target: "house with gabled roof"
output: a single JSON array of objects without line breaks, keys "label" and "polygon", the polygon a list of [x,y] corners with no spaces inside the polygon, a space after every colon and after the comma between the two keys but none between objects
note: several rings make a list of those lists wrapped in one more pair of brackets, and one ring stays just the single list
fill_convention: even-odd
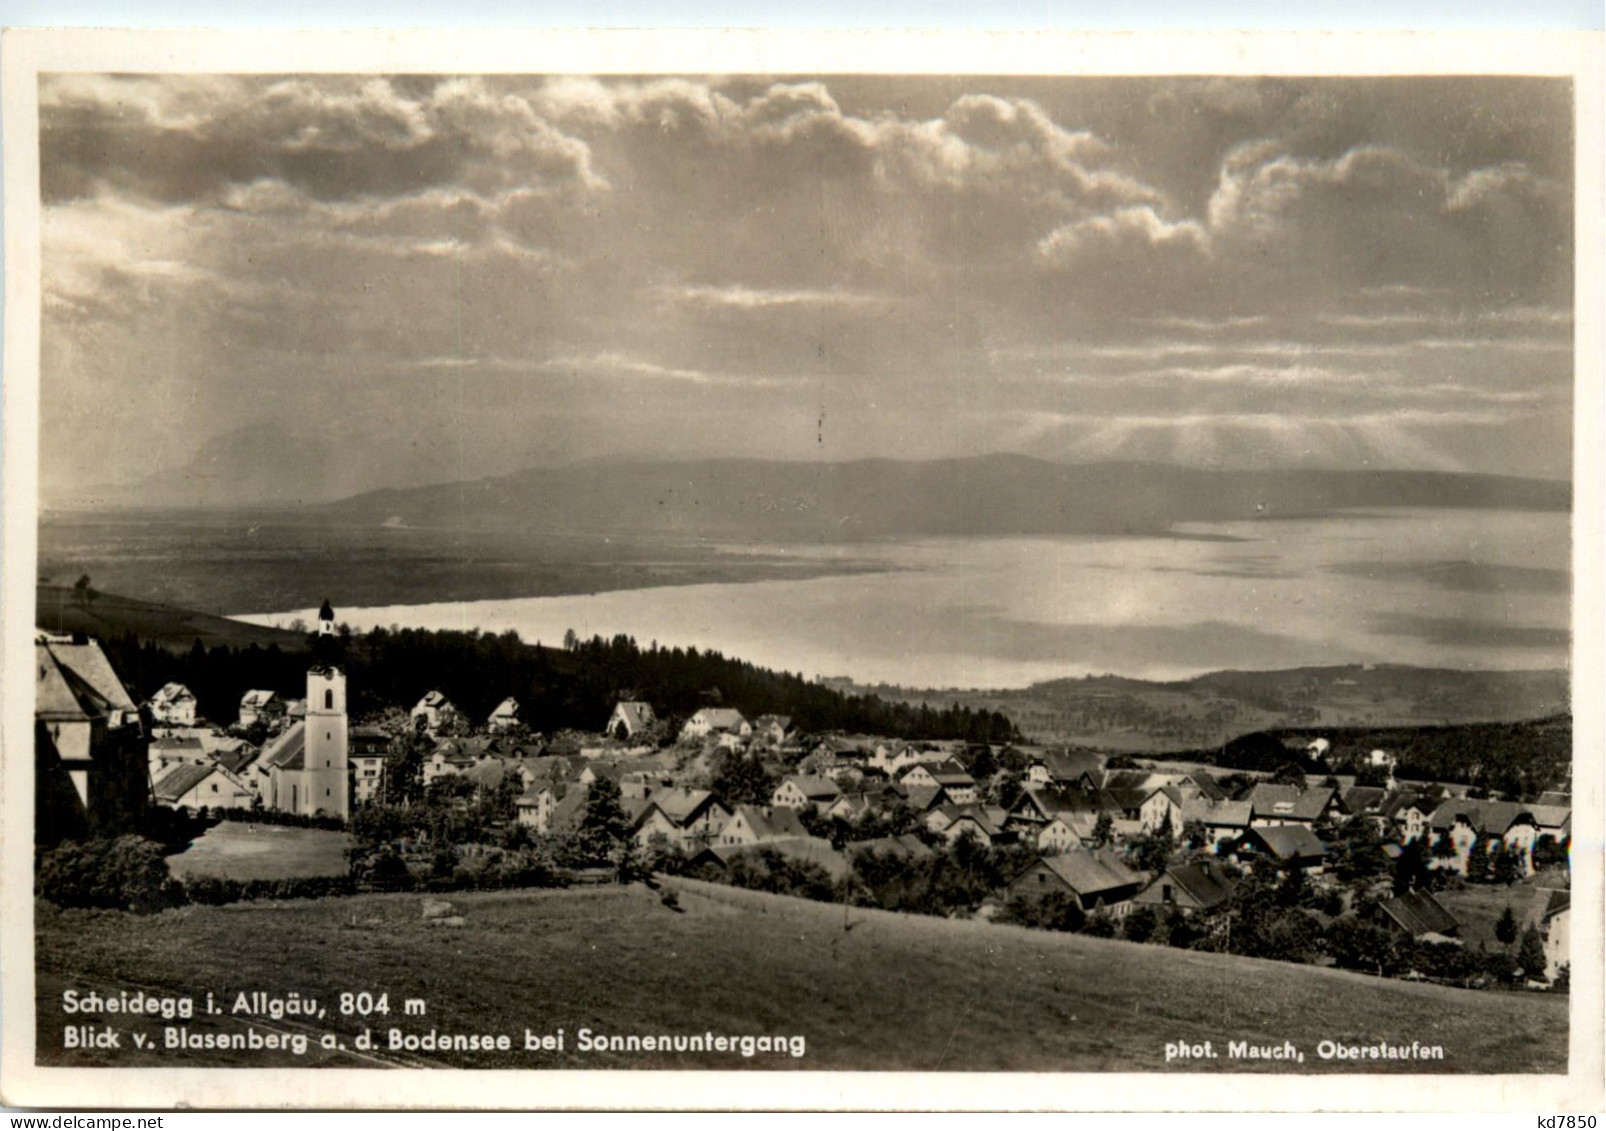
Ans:
[{"label": "house with gabled roof", "polygon": [[443,693],[434,688],[425,693],[409,713],[413,725],[434,736],[443,725],[447,725],[459,715],[458,709]]},{"label": "house with gabled roof", "polygon": [[1379,805],[1379,816],[1385,827],[1402,845],[1428,834],[1433,813],[1437,806],[1429,798],[1414,789],[1392,790]]},{"label": "house with gabled roof", "polygon": [[238,724],[242,729],[250,727],[260,721],[266,724],[283,718],[286,708],[285,702],[274,690],[254,689],[246,692],[240,701]]},{"label": "house with gabled roof", "polygon": [[1520,855],[1525,875],[1532,873],[1531,848],[1538,835],[1538,825],[1530,807],[1517,802],[1462,799],[1445,799],[1434,811],[1429,823],[1435,837],[1447,837],[1455,850],[1455,856],[1443,859],[1434,857],[1435,867],[1451,867],[1465,875],[1472,847],[1480,837],[1497,840]]},{"label": "house with gabled roof", "polygon": [[732,812],[710,791],[681,788],[669,788],[655,792],[636,815],[632,828],[632,834],[636,842],[644,847],[656,836],[663,835],[671,844],[684,848],[707,845],[715,841],[720,831],[731,820]]},{"label": "house with gabled roof", "polygon": [[507,697],[494,708],[487,720],[487,729],[492,732],[502,732],[516,728],[522,722],[520,704],[512,697]]},{"label": "house with gabled roof", "polygon": [[796,810],[783,807],[768,808],[750,805],[737,805],[730,818],[719,830],[715,842],[721,845],[745,845],[810,835],[799,819]]},{"label": "house with gabled roof", "polygon": [[1039,786],[1064,786],[1096,790],[1102,785],[1103,761],[1098,755],[1085,751],[1065,751],[1061,752],[1045,752],[1033,757],[1027,768],[1026,781]]},{"label": "house with gabled roof", "polygon": [[1182,806],[1181,823],[1175,830],[1179,833],[1190,823],[1197,822],[1204,827],[1207,837],[1204,847],[1213,847],[1240,837],[1251,825],[1251,805],[1249,801],[1213,800],[1199,797],[1185,799]]},{"label": "house with gabled roof", "polygon": [[1248,799],[1251,806],[1251,824],[1257,827],[1269,827],[1283,825],[1300,825],[1309,828],[1324,817],[1338,814],[1337,792],[1331,788],[1318,786],[1302,789],[1294,785],[1259,782],[1253,788]]},{"label": "house with gabled roof", "polygon": [[625,741],[642,736],[657,720],[651,704],[638,700],[622,700],[617,702],[604,727],[603,733],[619,741]]},{"label": "house with gabled roof", "polygon": [[159,804],[193,813],[206,809],[251,808],[257,799],[257,793],[243,780],[216,763],[176,765],[154,785],[154,797]]},{"label": "house with gabled roof", "polygon": [[703,738],[713,734],[729,734],[739,737],[749,737],[753,731],[751,725],[739,710],[727,708],[702,708],[691,716],[681,729],[680,739],[685,740]]},{"label": "house with gabled roof", "polygon": [[1184,821],[1184,792],[1181,786],[1171,784],[1154,787],[1139,807],[1138,821],[1145,834],[1161,829],[1169,820],[1169,825],[1174,834],[1180,834]]},{"label": "house with gabled roof", "polygon": [[841,789],[830,778],[814,775],[792,775],[783,780],[772,795],[772,805],[799,810],[807,809],[817,813],[824,813],[841,797]]},{"label": "house with gabled roof", "polygon": [[1042,855],[1054,855],[1084,846],[1090,846],[1094,839],[1098,816],[1091,812],[1066,813],[1058,815],[1033,831],[1029,825],[1024,834],[1029,837],[1035,835],[1035,846]]},{"label": "house with gabled roof", "polygon": [[1014,841],[1014,835],[1005,831],[1004,824],[1007,813],[1002,807],[950,803],[931,810],[923,823],[927,829],[942,836],[950,844],[967,835],[985,845]]},{"label": "house with gabled roof", "polygon": [[1412,890],[1377,903],[1375,914],[1377,921],[1397,936],[1415,941],[1449,939],[1458,933],[1460,923],[1429,891]]},{"label": "house with gabled roof", "polygon": [[1009,809],[1007,824],[1012,827],[1029,826],[1033,835],[1056,817],[1077,814],[1090,814],[1095,821],[1101,809],[1098,795],[1078,788],[1058,786],[1027,785]]},{"label": "house with gabled roof", "polygon": [[1238,883],[1222,864],[1213,860],[1203,858],[1165,869],[1134,898],[1134,903],[1166,910],[1177,907],[1184,915],[1212,911],[1229,900],[1236,889]]},{"label": "house with gabled roof", "polygon": [[788,715],[764,714],[753,720],[752,733],[754,740],[773,746],[782,745],[792,731],[792,717]]},{"label": "house with gabled roof", "polygon": [[1257,857],[1270,860],[1281,870],[1301,869],[1313,874],[1321,874],[1325,866],[1326,847],[1309,827],[1295,822],[1275,825],[1253,826],[1236,842],[1235,853],[1240,860],[1247,861]]},{"label": "house with gabled roof", "polygon": [[924,762],[916,764],[901,775],[899,782],[907,788],[939,788],[944,790],[948,798],[955,804],[971,804],[977,800],[977,783],[956,761],[950,759],[937,762]]},{"label": "house with gabled roof", "polygon": [[1132,870],[1111,850],[1078,848],[1057,855],[1040,857],[1007,886],[1010,898],[1039,899],[1054,893],[1069,894],[1083,914],[1089,915],[1101,908],[1117,920],[1124,918],[1134,898],[1144,885],[1143,874]]},{"label": "house with gabled roof", "polygon": [[515,802],[516,821],[520,825],[542,834],[552,831],[555,811],[561,796],[562,787],[550,783],[530,784]]},{"label": "house with gabled roof", "polygon": [[197,701],[195,695],[181,683],[169,682],[157,691],[146,704],[153,723],[174,726],[195,726],[197,716]]}]

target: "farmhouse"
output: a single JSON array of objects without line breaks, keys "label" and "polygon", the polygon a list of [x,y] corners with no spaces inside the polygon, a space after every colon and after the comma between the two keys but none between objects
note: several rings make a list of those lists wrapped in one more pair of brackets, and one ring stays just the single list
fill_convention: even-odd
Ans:
[{"label": "farmhouse", "polygon": [[1318,875],[1324,870],[1326,849],[1323,843],[1309,828],[1297,823],[1251,827],[1235,844],[1235,853],[1242,861],[1259,857],[1271,860],[1279,869],[1288,870],[1297,868]]},{"label": "farmhouse", "polygon": [[447,725],[458,716],[458,711],[454,704],[438,690],[430,690],[424,694],[410,712],[410,718],[415,728],[420,727],[433,737],[442,725]]},{"label": "farmhouse", "polygon": [[1039,899],[1054,893],[1070,895],[1084,914],[1090,914],[1101,907],[1116,919],[1124,918],[1132,900],[1143,886],[1143,876],[1127,867],[1114,852],[1107,849],[1076,849],[1062,854],[1040,858],[1007,886],[1010,898]]},{"label": "farmhouse", "polygon": [[249,728],[260,721],[265,724],[270,724],[284,717],[286,709],[286,703],[272,690],[255,689],[247,691],[240,701],[238,725],[243,729]]},{"label": "farmhouse", "polygon": [[1067,752],[1063,753],[1044,753],[1034,758],[1027,768],[1027,781],[1035,785],[1046,786],[1070,786],[1091,789],[1098,789],[1103,772],[1103,763],[1097,755],[1086,752]]},{"label": "farmhouse", "polygon": [[194,813],[204,809],[233,808],[251,808],[256,800],[256,793],[247,783],[218,764],[182,764],[174,767],[154,785],[155,800],[160,804]]},{"label": "farmhouse", "polygon": [[624,741],[642,736],[656,721],[656,717],[650,704],[642,701],[631,700],[618,702],[603,729],[604,734],[617,740]]},{"label": "farmhouse", "polygon": [[1508,801],[1477,801],[1453,799],[1442,802],[1435,810],[1428,824],[1437,836],[1447,836],[1456,853],[1441,864],[1465,875],[1472,846],[1481,838],[1499,840],[1508,850],[1520,853],[1524,873],[1532,873],[1531,850],[1538,833],[1537,822],[1527,806]]},{"label": "farmhouse", "polygon": [[753,721],[753,734],[754,740],[773,746],[782,746],[792,729],[792,716],[769,714],[764,714]]},{"label": "farmhouse", "polygon": [[529,788],[515,801],[516,819],[518,824],[540,833],[551,832],[553,825],[553,819],[559,797],[552,785],[543,785]]},{"label": "farmhouse", "polygon": [[1175,907],[1186,914],[1210,911],[1225,903],[1232,895],[1238,884],[1220,863],[1206,859],[1166,869],[1134,898],[1134,903],[1165,908]]},{"label": "farmhouse", "polygon": [[836,784],[827,778],[813,775],[792,775],[783,780],[772,795],[772,805],[797,810],[807,809],[820,813],[827,811],[841,796],[841,791]]},{"label": "farmhouse", "polygon": [[926,829],[941,835],[951,844],[967,834],[985,846],[1014,839],[1013,834],[1007,834],[1003,828],[1006,812],[1000,807],[987,807],[971,804],[962,805],[946,804],[929,812],[924,822]]},{"label": "farmhouse", "polygon": [[1297,786],[1262,782],[1255,785],[1248,799],[1251,807],[1251,824],[1256,827],[1272,827],[1286,825],[1298,825],[1310,828],[1323,817],[1337,813],[1337,795],[1334,789],[1320,787],[1301,789]]},{"label": "farmhouse", "polygon": [[748,737],[752,732],[751,724],[742,716],[741,712],[733,709],[703,708],[690,717],[683,727],[679,738],[683,740],[707,737],[711,734],[721,734],[726,733],[741,737]]},{"label": "farmhouse", "polygon": [[1376,911],[1376,919],[1396,936],[1416,940],[1436,941],[1454,936],[1459,930],[1458,920],[1427,891],[1414,890],[1379,902]]},{"label": "farmhouse", "polygon": [[799,819],[795,810],[790,808],[777,808],[767,809],[750,805],[738,805],[733,814],[717,834],[716,843],[722,845],[738,845],[755,844],[782,839],[805,837],[809,835]]},{"label": "farmhouse", "polygon": [[192,692],[181,683],[169,682],[156,692],[147,703],[147,708],[154,723],[175,726],[193,726],[196,722],[197,701]]},{"label": "farmhouse", "polygon": [[655,792],[636,816],[632,834],[638,844],[646,846],[655,836],[662,835],[672,844],[683,848],[710,844],[731,818],[731,811],[709,791],[674,788]]},{"label": "farmhouse", "polygon": [[1097,819],[1091,812],[1067,813],[1056,816],[1036,830],[1036,847],[1042,855],[1055,855],[1092,842]]},{"label": "farmhouse", "polygon": [[963,805],[973,803],[976,799],[977,790],[975,781],[957,762],[947,761],[932,763],[919,763],[902,775],[899,782],[907,788],[942,788],[952,803]]},{"label": "farmhouse", "polygon": [[521,724],[520,707],[515,698],[509,697],[500,702],[493,710],[487,720],[487,729],[492,732],[499,732],[512,729]]},{"label": "farmhouse", "polygon": [[1182,824],[1176,827],[1178,832],[1189,823],[1197,822],[1204,827],[1207,837],[1204,847],[1213,847],[1240,837],[1251,824],[1251,804],[1247,801],[1212,801],[1202,798],[1184,800],[1182,808]]}]

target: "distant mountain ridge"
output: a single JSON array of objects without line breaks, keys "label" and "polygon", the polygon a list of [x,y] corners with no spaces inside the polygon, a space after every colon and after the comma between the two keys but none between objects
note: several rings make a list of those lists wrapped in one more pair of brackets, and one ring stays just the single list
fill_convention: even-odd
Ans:
[{"label": "distant mountain ridge", "polygon": [[1565,511],[1571,507],[1572,487],[1566,482],[1446,472],[1349,470],[1221,471],[1151,463],[1062,464],[1015,454],[925,461],[875,459],[835,463],[732,459],[591,462],[433,486],[373,491],[308,509],[310,513],[361,524],[464,527],[525,526],[572,532],[625,532],[787,540],[848,541],[899,536],[992,536],[1156,532],[1179,523],[1320,515],[1346,509],[1429,507]]}]

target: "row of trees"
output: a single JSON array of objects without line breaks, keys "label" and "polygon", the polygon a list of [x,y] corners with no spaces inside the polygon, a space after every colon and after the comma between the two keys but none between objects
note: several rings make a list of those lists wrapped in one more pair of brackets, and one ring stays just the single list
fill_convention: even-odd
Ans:
[{"label": "row of trees", "polygon": [[[749,715],[788,714],[803,731],[851,731],[923,739],[958,739],[982,743],[1021,741],[1014,724],[1002,714],[953,705],[946,708],[889,703],[871,696],[847,696],[791,673],[775,672],[713,652],[639,645],[628,636],[574,642],[566,650],[524,643],[514,631],[501,634],[380,628],[362,636],[311,640],[320,657],[336,659],[347,671],[351,710],[358,717],[398,705],[409,706],[427,689],[440,689],[472,719],[484,719],[501,699],[512,694],[530,724],[549,733],[564,728],[597,732],[619,698],[650,700],[661,715],[688,715],[705,706],[735,705]],[[174,653],[130,634],[105,642],[114,667],[143,698],[171,680],[183,683],[195,693],[202,715],[225,723],[236,716],[241,695],[251,688],[269,688],[293,695],[304,685],[308,654],[261,646],[205,648],[198,640],[187,653]]]}]

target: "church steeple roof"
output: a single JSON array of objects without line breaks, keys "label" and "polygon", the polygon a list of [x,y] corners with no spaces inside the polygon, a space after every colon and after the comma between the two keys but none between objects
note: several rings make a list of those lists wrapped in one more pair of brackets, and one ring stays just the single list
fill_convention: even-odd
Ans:
[{"label": "church steeple roof", "polygon": [[332,621],[336,618],[330,602],[327,598],[323,602],[319,614],[319,621]]}]

